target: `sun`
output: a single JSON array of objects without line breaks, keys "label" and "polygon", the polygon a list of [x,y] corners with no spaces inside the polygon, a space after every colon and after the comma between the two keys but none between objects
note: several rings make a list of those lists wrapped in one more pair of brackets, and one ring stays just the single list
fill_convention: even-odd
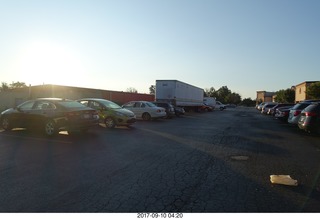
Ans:
[{"label": "sun", "polygon": [[85,74],[84,68],[79,58],[69,49],[57,43],[41,41],[37,41],[30,44],[24,48],[21,54],[19,65],[19,70],[20,74],[24,76],[28,81],[28,82],[36,85],[44,83],[47,84],[72,85],[75,85],[75,82],[81,80],[81,76]]}]

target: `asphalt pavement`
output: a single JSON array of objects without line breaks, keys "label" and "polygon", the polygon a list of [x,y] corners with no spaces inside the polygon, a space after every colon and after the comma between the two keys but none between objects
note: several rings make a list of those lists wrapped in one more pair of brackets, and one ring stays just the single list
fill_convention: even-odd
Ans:
[{"label": "asphalt pavement", "polygon": [[[147,122],[139,120],[132,128],[120,127],[110,130],[100,127],[89,130],[85,135],[71,136],[64,132],[52,138],[48,138],[39,133],[26,130],[0,131],[0,212],[100,212],[104,213],[163,212],[209,213],[244,212],[320,212],[320,136],[311,136],[297,129],[260,113],[252,108],[239,107],[234,109],[201,113],[189,113],[181,118],[165,119]],[[298,186],[289,186],[270,183],[270,177],[274,174],[289,175],[298,182]]]}]

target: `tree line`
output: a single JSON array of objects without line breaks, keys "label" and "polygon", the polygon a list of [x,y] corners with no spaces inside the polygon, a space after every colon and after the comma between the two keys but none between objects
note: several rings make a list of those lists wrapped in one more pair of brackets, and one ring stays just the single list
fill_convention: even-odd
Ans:
[{"label": "tree line", "polygon": [[16,81],[18,82],[13,82],[10,84],[9,84],[5,82],[1,82],[0,91],[0,92],[5,91],[9,91],[7,90],[18,88],[23,88],[28,86],[23,82]]}]

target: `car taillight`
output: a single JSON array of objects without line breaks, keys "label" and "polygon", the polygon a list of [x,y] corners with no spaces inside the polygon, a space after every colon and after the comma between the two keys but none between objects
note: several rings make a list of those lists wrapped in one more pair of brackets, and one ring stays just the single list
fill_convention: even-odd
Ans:
[{"label": "car taillight", "polygon": [[317,113],[313,112],[305,112],[305,116],[317,116]]},{"label": "car taillight", "polygon": [[296,110],[293,115],[296,116],[298,116],[301,112],[302,111]]},{"label": "car taillight", "polygon": [[162,111],[159,109],[156,111],[159,113]]}]

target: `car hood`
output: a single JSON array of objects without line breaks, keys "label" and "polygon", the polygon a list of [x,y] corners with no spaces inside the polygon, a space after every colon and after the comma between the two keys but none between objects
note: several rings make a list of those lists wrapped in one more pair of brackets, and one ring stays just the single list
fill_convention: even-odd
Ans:
[{"label": "car hood", "polygon": [[14,108],[10,108],[6,110],[5,109],[2,113],[1,111],[1,115],[5,114],[9,114],[13,112],[14,112],[18,111]]},{"label": "car hood", "polygon": [[163,111],[167,110],[163,107],[157,107],[159,106],[155,107],[154,108],[154,109]]},{"label": "car hood", "polygon": [[132,116],[135,114],[133,112],[127,109],[123,108],[118,108],[120,109],[114,109],[115,111],[126,115]]}]

